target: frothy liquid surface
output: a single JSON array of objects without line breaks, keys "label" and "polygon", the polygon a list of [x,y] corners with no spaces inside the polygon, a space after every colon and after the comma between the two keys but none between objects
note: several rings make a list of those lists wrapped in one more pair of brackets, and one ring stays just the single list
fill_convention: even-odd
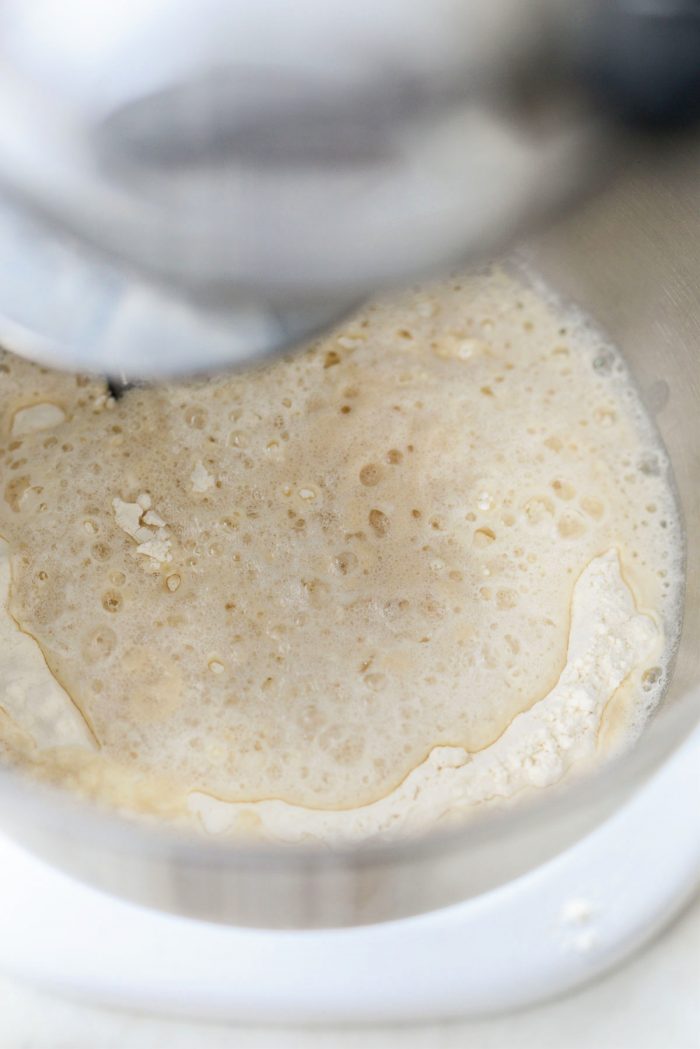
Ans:
[{"label": "frothy liquid surface", "polygon": [[192,791],[228,801],[270,800],[313,809],[356,809],[388,796],[440,746],[476,753],[496,743],[516,717],[553,691],[566,664],[574,584],[593,560],[613,550],[634,603],[655,625],[657,641],[633,669],[637,716],[657,694],[678,617],[680,533],[664,459],[618,356],[583,322],[500,270],[375,305],[305,353],[251,374],[129,392],[115,404],[100,383],[45,371],[8,355],[1,359],[0,533],[10,546],[12,571],[11,614],[23,632],[36,640],[51,672],[83,715],[83,739],[40,741],[0,696],[0,732],[10,756],[43,775],[121,805],[181,816]]}]

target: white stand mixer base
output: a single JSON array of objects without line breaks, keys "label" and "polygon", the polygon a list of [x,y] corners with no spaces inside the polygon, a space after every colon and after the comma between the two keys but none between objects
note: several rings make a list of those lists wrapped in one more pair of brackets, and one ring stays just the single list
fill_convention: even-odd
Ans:
[{"label": "white stand mixer base", "polygon": [[700,740],[696,734],[643,790],[601,828],[547,865],[489,894],[443,910],[387,924],[344,930],[293,932],[246,930],[189,920],[146,909],[99,892],[53,869],[0,836],[0,889],[6,904],[0,941],[0,968],[10,974],[72,996],[145,1011],[267,1023],[409,1020],[471,1015],[526,1005],[567,990],[609,969],[654,935],[690,897],[700,877],[700,823],[697,812],[700,783]]}]

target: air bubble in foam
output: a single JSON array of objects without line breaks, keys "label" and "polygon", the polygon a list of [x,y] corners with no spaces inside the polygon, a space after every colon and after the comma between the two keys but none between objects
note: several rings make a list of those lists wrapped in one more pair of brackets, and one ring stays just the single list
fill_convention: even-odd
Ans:
[{"label": "air bubble in foam", "polygon": [[475,530],[473,537],[473,545],[478,548],[486,548],[496,541],[496,533],[490,528],[485,526]]},{"label": "air bubble in foam", "polygon": [[359,478],[362,485],[370,487],[378,484],[381,479],[381,469],[377,464],[371,463],[362,467],[359,473]]},{"label": "air bubble in foam", "polygon": [[389,531],[390,525],[388,516],[381,510],[374,508],[369,513],[369,523],[372,530],[377,537],[385,537]]},{"label": "air bubble in foam", "polygon": [[113,614],[118,612],[121,610],[123,603],[123,597],[117,590],[108,590],[102,596],[102,606],[105,611]]}]

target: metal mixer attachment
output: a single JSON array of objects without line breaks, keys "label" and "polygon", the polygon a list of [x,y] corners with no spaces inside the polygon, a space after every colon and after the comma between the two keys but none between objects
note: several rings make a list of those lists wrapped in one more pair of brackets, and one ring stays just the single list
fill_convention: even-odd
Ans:
[{"label": "metal mixer attachment", "polygon": [[0,337],[11,349],[56,366],[131,378],[149,378],[246,365],[308,339],[378,288],[488,255],[578,195],[610,169],[630,142],[619,121],[664,123],[689,115],[700,68],[697,4],[622,2],[582,5],[569,0],[377,0],[335,5],[323,0],[274,0],[262,5],[224,0],[125,0],[107,9],[88,0],[8,0],[0,6]]}]

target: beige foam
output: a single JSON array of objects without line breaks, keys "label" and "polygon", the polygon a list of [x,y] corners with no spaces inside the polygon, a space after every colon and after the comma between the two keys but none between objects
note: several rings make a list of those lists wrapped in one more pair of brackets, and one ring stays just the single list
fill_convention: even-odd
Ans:
[{"label": "beige foam", "polygon": [[[131,390],[115,405],[100,386],[48,373],[6,355],[5,437],[0,455],[0,530],[13,550],[13,614],[38,641],[52,671],[86,716],[101,745],[100,759],[135,777],[166,778],[174,795],[197,789],[227,800],[279,799],[290,804],[331,809],[372,803],[399,786],[436,746],[478,751],[498,740],[511,721],[553,689],[565,665],[572,586],[587,564],[610,547],[620,549],[626,577],[641,608],[655,611],[671,637],[680,580],[678,523],[660,452],[617,357],[594,333],[515,279],[497,271],[373,306],[306,353],[250,374],[176,386]],[[12,437],[11,420],[28,400],[59,404],[66,418],[51,429]]]}]

